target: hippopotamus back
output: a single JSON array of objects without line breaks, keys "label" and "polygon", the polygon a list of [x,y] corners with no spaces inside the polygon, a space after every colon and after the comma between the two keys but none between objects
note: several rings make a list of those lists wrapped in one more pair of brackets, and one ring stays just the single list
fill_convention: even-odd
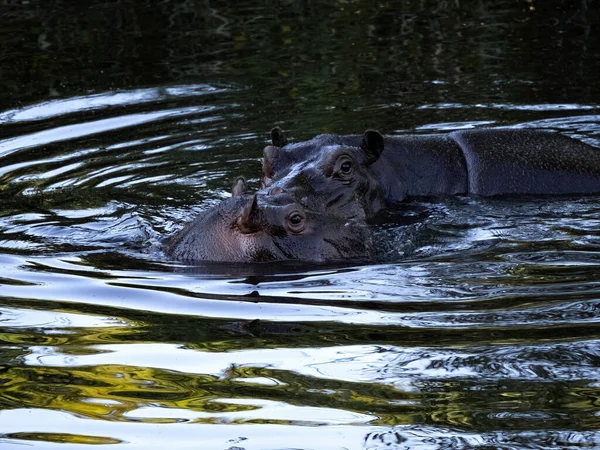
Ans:
[{"label": "hippopotamus back", "polygon": [[557,133],[527,129],[503,129],[480,129],[457,131],[448,136],[458,144],[464,156],[468,174],[468,193],[485,196],[525,194],[538,195],[565,194],[587,194],[600,192],[600,149]]}]

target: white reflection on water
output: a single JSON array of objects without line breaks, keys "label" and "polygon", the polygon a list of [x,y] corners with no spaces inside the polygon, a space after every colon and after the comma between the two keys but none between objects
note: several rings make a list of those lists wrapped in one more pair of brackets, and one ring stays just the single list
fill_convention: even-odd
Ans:
[{"label": "white reflection on water", "polygon": [[485,109],[495,109],[515,111],[565,111],[588,110],[598,109],[596,105],[572,104],[526,104],[482,103],[465,105],[461,103],[438,103],[434,104],[423,104],[416,109],[468,109],[472,108]]},{"label": "white reflection on water", "polygon": [[218,88],[203,84],[190,84],[163,88],[159,87],[118,92],[108,92],[86,96],[76,97],[65,99],[49,101],[19,109],[7,111],[0,114],[0,122],[20,122],[46,119],[62,115],[71,115],[79,112],[105,108],[113,106],[137,105],[177,97],[192,97],[210,94],[217,94],[230,91],[230,88]]},{"label": "white reflection on water", "polygon": [[[583,431],[566,429],[557,431],[538,430],[534,431],[489,431],[475,432],[452,428],[422,425],[389,426],[347,425],[314,426],[251,423],[219,424],[209,424],[189,422],[127,422],[91,420],[81,416],[60,411],[40,409],[15,409],[0,411],[0,421],[4,438],[0,437],[2,449],[8,448],[23,449],[24,443],[22,439],[9,437],[16,433],[29,433],[36,436],[35,448],[52,449],[57,447],[56,442],[44,442],[46,435],[50,436],[70,430],[79,431],[75,436],[116,440],[120,448],[164,449],[167,443],[176,443],[177,449],[210,450],[238,449],[251,450],[278,450],[284,448],[320,450],[423,450],[482,448],[524,448],[523,443],[539,442],[539,446],[527,445],[527,448],[596,448],[600,443],[600,431]],[[69,444],[68,449],[89,450],[89,444]],[[114,449],[115,445],[95,445],[95,449]],[[401,446],[391,446],[394,441],[401,442]]]},{"label": "white reflection on water", "polygon": [[5,166],[0,168],[0,176],[3,176],[9,173],[19,171],[25,168],[45,165],[51,163],[61,162],[86,156],[95,153],[101,152],[103,150],[99,148],[93,148],[91,149],[83,149],[66,154],[60,155],[51,158],[32,160],[34,161],[27,161]]},{"label": "white reflection on water", "polygon": [[208,412],[189,409],[180,409],[148,407],[143,407],[124,413],[124,417],[134,420],[145,419],[162,419],[166,418],[191,420],[208,419],[223,422],[262,420],[303,422],[313,424],[321,423],[330,425],[341,424],[364,424],[377,419],[377,416],[350,412],[339,409],[291,405],[287,403],[260,399],[225,398],[212,400],[212,402],[234,405],[242,405],[250,408],[246,410],[219,412]]},{"label": "white reflection on water", "polygon": [[[325,427],[311,427],[295,425],[249,424],[223,424],[215,425],[195,423],[169,423],[125,422],[91,420],[63,412],[39,409],[19,409],[0,412],[0,419],[3,434],[20,433],[53,433],[73,430],[82,434],[85,429],[85,436],[100,436],[120,440],[118,448],[164,449],[167,442],[176,443],[176,449],[224,450],[228,449],[263,450],[289,448],[303,448],[315,450],[361,450],[366,436],[374,431],[383,432],[388,431],[389,427],[378,427],[347,425],[333,425]],[[0,439],[0,443],[3,449],[12,443],[17,448],[23,448],[24,442],[19,439],[11,441]],[[56,443],[44,447],[43,438],[35,443],[36,448],[56,448]],[[89,449],[88,445],[69,444],[68,449]],[[422,449],[433,449],[438,448],[435,443],[423,444]],[[420,427],[418,434],[421,439],[427,436],[427,431]],[[94,448],[116,448],[113,444]]]},{"label": "white reflection on water", "polygon": [[22,136],[6,139],[0,142],[0,157],[4,157],[16,151],[34,147],[67,140],[125,128],[151,122],[168,117],[173,117],[196,113],[212,111],[219,108],[215,106],[196,106],[198,107],[177,108],[147,113],[131,114],[112,118],[102,119],[94,121],[56,127]]},{"label": "white reflection on water", "polygon": [[[449,329],[481,327],[500,329],[513,329],[517,326],[545,326],[594,324],[600,322],[600,318],[595,313],[600,300],[593,296],[597,289],[597,283],[577,284],[558,284],[547,287],[534,298],[529,294],[528,285],[520,285],[508,271],[513,270],[520,274],[519,267],[512,263],[486,264],[484,275],[486,283],[466,289],[461,288],[462,278],[455,279],[453,274],[465,270],[457,263],[431,263],[421,266],[407,264],[367,266],[334,272],[302,273],[293,279],[253,282],[251,278],[238,278],[227,274],[198,276],[162,271],[102,270],[90,266],[76,258],[0,258],[0,266],[5,276],[19,282],[3,286],[3,295],[15,298],[92,304],[208,318],[257,319],[275,322],[299,322],[332,321],[349,324],[367,324],[377,326],[399,326],[415,329],[440,328]],[[111,246],[138,225],[138,217],[123,216],[118,225],[111,222],[110,231],[103,234],[99,229],[98,244]],[[88,230],[68,227],[41,225],[30,228],[45,235],[72,237],[95,231],[91,223]],[[372,300],[390,303],[390,309],[365,307],[363,303]],[[498,301],[503,295],[519,301],[509,307]],[[415,305],[423,302],[430,306],[424,310]],[[554,300],[545,304],[543,295]],[[479,302],[493,302],[482,308]],[[591,293],[586,297],[579,297],[587,292]]]},{"label": "white reflection on water", "polygon": [[42,327],[49,331],[47,329],[83,327],[124,327],[131,326],[125,321],[117,318],[61,312],[7,307],[0,307],[0,322],[3,328],[8,328],[12,329],[21,328]]},{"label": "white reflection on water", "polygon": [[38,174],[30,174],[17,177],[12,181],[18,183],[45,179],[49,179],[75,170],[80,168],[84,166],[84,163],[80,162],[76,162],[58,168],[53,170]]},{"label": "white reflection on water", "polygon": [[[338,380],[393,385],[405,391],[418,390],[414,383],[422,379],[461,379],[474,377],[490,380],[509,380],[600,379],[600,369],[592,362],[600,353],[598,341],[580,341],[576,343],[537,345],[473,346],[464,349],[383,345],[357,345],[311,348],[284,348],[215,352],[202,351],[171,344],[105,344],[86,347],[86,354],[63,353],[59,346],[29,346],[27,355],[23,356],[25,364],[31,366],[70,367],[115,365],[149,367],[186,373],[202,374],[227,378],[231,367],[256,367],[288,371],[310,377]],[[550,361],[559,357],[562,363],[559,367]]]}]

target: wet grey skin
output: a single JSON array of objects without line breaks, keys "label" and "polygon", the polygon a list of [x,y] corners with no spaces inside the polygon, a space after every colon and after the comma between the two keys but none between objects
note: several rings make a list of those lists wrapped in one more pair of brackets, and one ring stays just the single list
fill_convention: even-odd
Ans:
[{"label": "wet grey skin", "polygon": [[234,185],[232,197],[201,214],[181,230],[168,239],[165,246],[165,253],[174,260],[190,263],[205,261],[246,263],[294,260],[310,262],[365,261],[370,260],[374,254],[371,232],[366,224],[312,212],[299,204],[288,194],[283,193],[270,195],[247,195],[244,179],[238,179]]},{"label": "wet grey skin", "polygon": [[277,128],[272,131],[272,145],[264,148],[263,169],[263,187],[260,192],[288,192],[308,208],[336,216],[369,220],[382,210],[411,197],[439,197],[457,195],[497,196],[502,195],[559,195],[600,193],[600,149],[554,132],[526,129],[503,128],[463,130],[444,134],[384,137],[376,131],[367,131],[362,135],[320,135],[308,141],[289,144],[282,131]]}]

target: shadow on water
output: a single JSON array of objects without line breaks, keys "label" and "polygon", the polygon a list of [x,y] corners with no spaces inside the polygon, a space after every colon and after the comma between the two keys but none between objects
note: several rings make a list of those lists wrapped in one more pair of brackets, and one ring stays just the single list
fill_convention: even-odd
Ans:
[{"label": "shadow on water", "polygon": [[273,264],[179,264],[163,258],[160,241],[197,214],[229,196],[232,179],[243,174],[253,190],[259,186],[261,152],[273,124],[285,127],[291,140],[301,140],[322,132],[358,133],[373,126],[388,134],[434,133],[479,126],[513,126],[555,130],[600,147],[598,8],[595,2],[386,2],[375,5],[361,0],[320,5],[313,2],[220,3],[168,1],[151,4],[97,1],[83,6],[61,2],[9,2],[1,7],[0,54],[4,95],[0,100],[0,448],[101,446],[202,448],[220,450],[303,448],[320,449],[590,448],[600,445],[598,410],[600,369],[600,205],[597,197],[418,200],[386,213],[374,228],[380,253],[377,262],[339,265]]}]

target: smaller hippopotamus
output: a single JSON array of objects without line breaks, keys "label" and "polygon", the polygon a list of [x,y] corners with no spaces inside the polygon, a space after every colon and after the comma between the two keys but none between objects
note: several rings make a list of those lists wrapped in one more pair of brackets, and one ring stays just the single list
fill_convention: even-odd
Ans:
[{"label": "smaller hippopotamus", "polygon": [[486,128],[456,131],[446,134],[394,136],[384,138],[378,131],[369,130],[362,135],[320,135],[308,141],[289,144],[279,128],[272,130],[272,145],[264,148],[263,171],[263,192],[277,191],[290,193],[302,204],[313,210],[325,212],[331,215],[370,220],[380,211],[411,197],[435,197],[455,195],[495,196],[500,195],[556,195],[600,193],[600,149],[556,133],[537,130],[509,128]]},{"label": "smaller hippopotamus", "polygon": [[316,213],[298,204],[289,194],[279,193],[268,195],[246,195],[246,186],[243,179],[238,179],[234,185],[232,196],[202,214],[167,240],[164,252],[173,259],[191,263],[203,261],[226,262],[262,262],[292,260],[312,262],[329,262],[350,260],[359,261],[372,259],[374,248],[371,232],[365,224]]}]

